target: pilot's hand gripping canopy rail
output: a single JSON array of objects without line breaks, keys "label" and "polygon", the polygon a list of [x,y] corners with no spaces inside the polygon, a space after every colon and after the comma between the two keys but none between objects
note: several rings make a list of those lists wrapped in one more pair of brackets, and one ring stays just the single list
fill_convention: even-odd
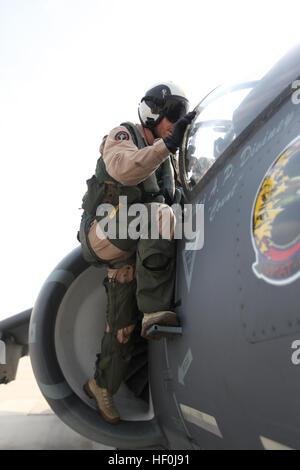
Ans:
[{"label": "pilot's hand gripping canopy rail", "polygon": [[[105,420],[111,423],[119,421],[119,414],[111,398],[117,391],[126,374],[136,343],[142,341],[141,337],[148,339],[158,339],[180,329],[177,315],[174,310],[175,254],[174,226],[176,221],[171,206],[178,199],[175,154],[182,142],[185,130],[195,116],[195,113],[188,113],[188,101],[182,90],[172,82],[158,84],[149,89],[141,100],[138,111],[141,124],[126,122],[115,128],[104,138],[100,148],[101,155],[97,163],[95,174],[88,182],[88,190],[83,200],[83,213],[79,237],[82,244],[84,258],[93,265],[107,265],[107,276],[103,282],[107,296],[106,329],[102,340],[101,351],[97,356],[94,376],[83,386],[87,395],[96,399],[101,413]],[[126,196],[128,206],[138,203],[143,205],[146,215],[140,221],[143,230],[147,231],[147,236],[130,238],[128,229],[126,238],[118,236],[124,228],[124,220],[122,217],[121,196]],[[102,204],[109,204],[113,206],[108,218],[116,223],[117,231],[116,236],[105,232],[103,223],[104,217],[100,209]],[[167,219],[170,228],[169,235],[165,238],[164,225]],[[151,224],[156,224],[158,237],[152,237]],[[156,211],[155,222],[151,216],[154,207]],[[125,224],[129,224],[132,220],[129,215]]]}]

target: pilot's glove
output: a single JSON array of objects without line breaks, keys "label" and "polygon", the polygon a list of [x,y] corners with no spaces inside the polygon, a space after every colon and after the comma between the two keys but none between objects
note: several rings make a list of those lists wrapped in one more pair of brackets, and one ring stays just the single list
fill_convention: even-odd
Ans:
[{"label": "pilot's glove", "polygon": [[169,151],[173,154],[177,151],[177,149],[181,146],[185,131],[187,127],[192,121],[195,117],[197,112],[193,111],[187,114],[178,120],[174,125],[172,133],[168,136],[163,139],[163,140]]}]

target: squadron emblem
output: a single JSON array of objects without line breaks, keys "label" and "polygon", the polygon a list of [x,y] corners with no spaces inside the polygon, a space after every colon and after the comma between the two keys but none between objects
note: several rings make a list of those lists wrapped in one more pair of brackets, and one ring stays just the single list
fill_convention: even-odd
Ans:
[{"label": "squadron emblem", "polygon": [[130,138],[129,134],[125,131],[120,131],[115,135],[115,139],[116,141],[121,140],[119,141],[129,140]]},{"label": "squadron emblem", "polygon": [[252,243],[256,254],[256,262],[251,266],[256,276],[271,284],[282,285],[288,284],[296,280],[300,275],[300,136],[297,136],[276,159],[267,172],[258,191],[253,208],[251,226]]}]

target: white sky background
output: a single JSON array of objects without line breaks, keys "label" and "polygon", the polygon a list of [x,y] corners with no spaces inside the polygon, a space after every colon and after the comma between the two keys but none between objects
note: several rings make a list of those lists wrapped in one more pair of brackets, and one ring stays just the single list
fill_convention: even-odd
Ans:
[{"label": "white sky background", "polygon": [[124,120],[138,121],[137,108],[140,99],[148,88],[159,81],[171,80],[183,87],[193,107],[216,85],[242,77],[245,72],[268,67],[299,40],[299,1],[286,0],[278,4],[267,0],[236,1],[166,0],[108,0],[0,0],[0,199],[1,203],[0,260],[0,319],[13,315],[32,306],[44,281],[56,265],[78,244],[76,237],[81,213],[78,209],[86,186],[85,181],[93,174],[98,156],[98,148],[104,134]]}]

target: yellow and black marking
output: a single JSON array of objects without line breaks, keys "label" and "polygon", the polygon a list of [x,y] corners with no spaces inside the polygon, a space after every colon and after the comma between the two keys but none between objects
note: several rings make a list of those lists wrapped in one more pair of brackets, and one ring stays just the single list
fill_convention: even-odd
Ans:
[{"label": "yellow and black marking", "polygon": [[256,262],[252,266],[256,275],[263,278],[268,282],[279,284],[291,282],[300,275],[300,222],[299,218],[300,198],[300,135],[282,152],[269,169],[263,180],[255,200],[252,219],[252,238],[256,256]]}]

